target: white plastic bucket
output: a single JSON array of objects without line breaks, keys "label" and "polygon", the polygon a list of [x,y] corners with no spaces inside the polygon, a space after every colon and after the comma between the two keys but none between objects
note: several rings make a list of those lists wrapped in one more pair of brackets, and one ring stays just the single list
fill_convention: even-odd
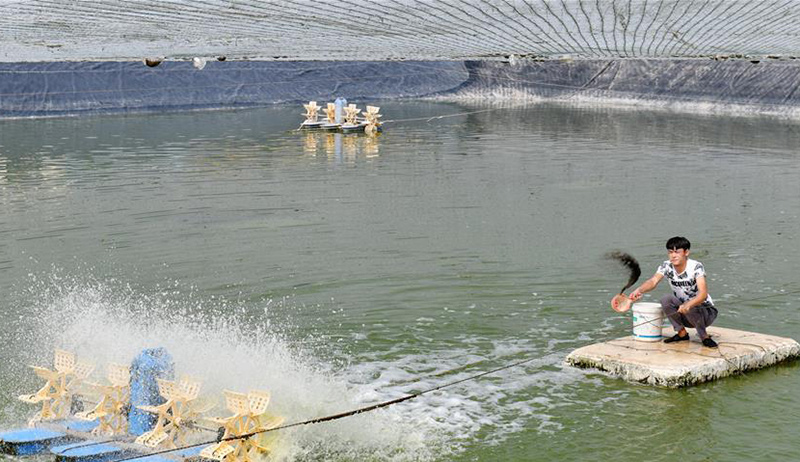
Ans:
[{"label": "white plastic bucket", "polygon": [[643,302],[639,303],[634,303],[632,307],[633,319],[633,335],[636,341],[654,342],[662,340],[662,321],[663,311],[659,303]]}]

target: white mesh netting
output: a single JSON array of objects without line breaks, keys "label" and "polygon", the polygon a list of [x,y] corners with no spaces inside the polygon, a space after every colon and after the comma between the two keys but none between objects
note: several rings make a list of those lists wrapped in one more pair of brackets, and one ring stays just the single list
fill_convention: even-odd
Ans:
[{"label": "white mesh netting", "polygon": [[238,59],[349,60],[418,59],[482,59],[507,56],[597,58],[604,57],[688,57],[722,55],[796,56],[800,47],[800,3],[794,0],[772,1],[734,0],[303,0],[274,1],[236,0],[0,0],[0,61],[125,60],[152,57],[184,58],[222,55]]}]

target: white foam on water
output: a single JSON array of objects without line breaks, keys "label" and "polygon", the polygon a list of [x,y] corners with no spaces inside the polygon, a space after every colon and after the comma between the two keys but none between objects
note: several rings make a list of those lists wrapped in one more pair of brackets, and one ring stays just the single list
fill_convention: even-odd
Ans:
[{"label": "white foam on water", "polygon": [[464,347],[416,354],[406,354],[396,361],[386,362],[376,359],[365,361],[352,367],[353,376],[365,378],[362,388],[376,396],[391,394],[401,395],[416,392],[467,379],[483,372],[530,359],[530,361],[474,380],[468,380],[399,405],[397,410],[408,415],[425,415],[438,425],[449,438],[451,447],[455,450],[479,433],[484,444],[500,445],[516,433],[533,429],[541,433],[548,434],[562,429],[553,412],[569,401],[567,388],[586,380],[585,372],[563,366],[564,352],[550,354],[532,345],[530,341],[522,339],[495,341],[489,353],[479,350],[479,344],[486,344],[485,339],[472,338],[468,341],[462,339]]},{"label": "white foam on water", "polygon": [[[21,314],[14,327],[12,344],[28,346],[25,350],[5,351],[4,358],[23,364],[35,364],[51,367],[54,348],[75,352],[79,359],[96,363],[98,367],[92,378],[99,379],[105,374],[102,365],[111,362],[127,364],[144,348],[165,347],[173,357],[178,375],[187,374],[203,382],[202,395],[219,397],[219,405],[211,414],[227,416],[221,391],[227,389],[245,392],[252,389],[267,389],[272,395],[270,412],[284,417],[291,423],[347,411],[395,397],[382,394],[372,394],[347,382],[347,374],[333,371],[331,366],[316,359],[283,335],[281,326],[271,325],[269,308],[254,313],[252,309],[218,300],[205,303],[193,303],[183,292],[172,288],[148,295],[118,282],[86,282],[52,276],[46,281],[33,279],[27,301],[18,307]],[[274,452],[275,459],[293,460],[305,457],[322,460],[377,458],[381,460],[426,460],[441,457],[443,445],[441,422],[426,412],[415,413],[387,409],[322,424],[301,426],[280,433]],[[12,374],[22,378],[16,385],[6,378],[4,387],[14,395],[32,391],[25,388],[38,385],[29,369],[18,367]],[[35,411],[24,407],[26,413],[17,417],[21,424]]]}]

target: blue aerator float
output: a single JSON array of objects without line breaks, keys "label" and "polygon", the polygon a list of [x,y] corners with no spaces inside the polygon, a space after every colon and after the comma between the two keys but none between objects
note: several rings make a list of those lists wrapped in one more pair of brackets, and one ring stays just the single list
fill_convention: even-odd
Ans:
[{"label": "blue aerator float", "polygon": [[[25,402],[41,405],[41,410],[28,421],[29,428],[0,432],[0,453],[23,456],[50,452],[57,462],[106,462],[131,456],[146,462],[170,462],[205,459],[223,462],[249,462],[252,455],[268,453],[270,449],[263,444],[260,432],[279,426],[284,419],[266,414],[270,396],[268,392],[252,391],[248,394],[225,391],[227,407],[234,415],[224,418],[205,417],[205,413],[214,407],[214,402],[200,397],[200,383],[187,377],[174,380],[174,365],[171,355],[163,348],[144,349],[128,366],[111,364],[106,367],[106,384],[87,381],[95,366],[86,362],[78,361],[73,353],[55,350],[54,370],[32,366],[37,375],[47,383],[35,393],[18,397]],[[201,444],[185,448],[189,434],[198,431],[210,431],[216,441],[205,447]],[[93,395],[97,397],[91,408],[84,411],[81,406]],[[214,428],[202,427],[201,422],[211,422]]]}]

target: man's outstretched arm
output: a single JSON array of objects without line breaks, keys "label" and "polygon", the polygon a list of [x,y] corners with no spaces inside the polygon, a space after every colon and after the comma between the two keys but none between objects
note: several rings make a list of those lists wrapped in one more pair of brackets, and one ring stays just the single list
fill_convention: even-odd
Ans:
[{"label": "man's outstretched arm", "polygon": [[639,300],[643,294],[651,291],[657,287],[657,286],[663,278],[663,275],[657,272],[652,277],[643,283],[636,289],[630,294],[630,298],[634,301]]}]

